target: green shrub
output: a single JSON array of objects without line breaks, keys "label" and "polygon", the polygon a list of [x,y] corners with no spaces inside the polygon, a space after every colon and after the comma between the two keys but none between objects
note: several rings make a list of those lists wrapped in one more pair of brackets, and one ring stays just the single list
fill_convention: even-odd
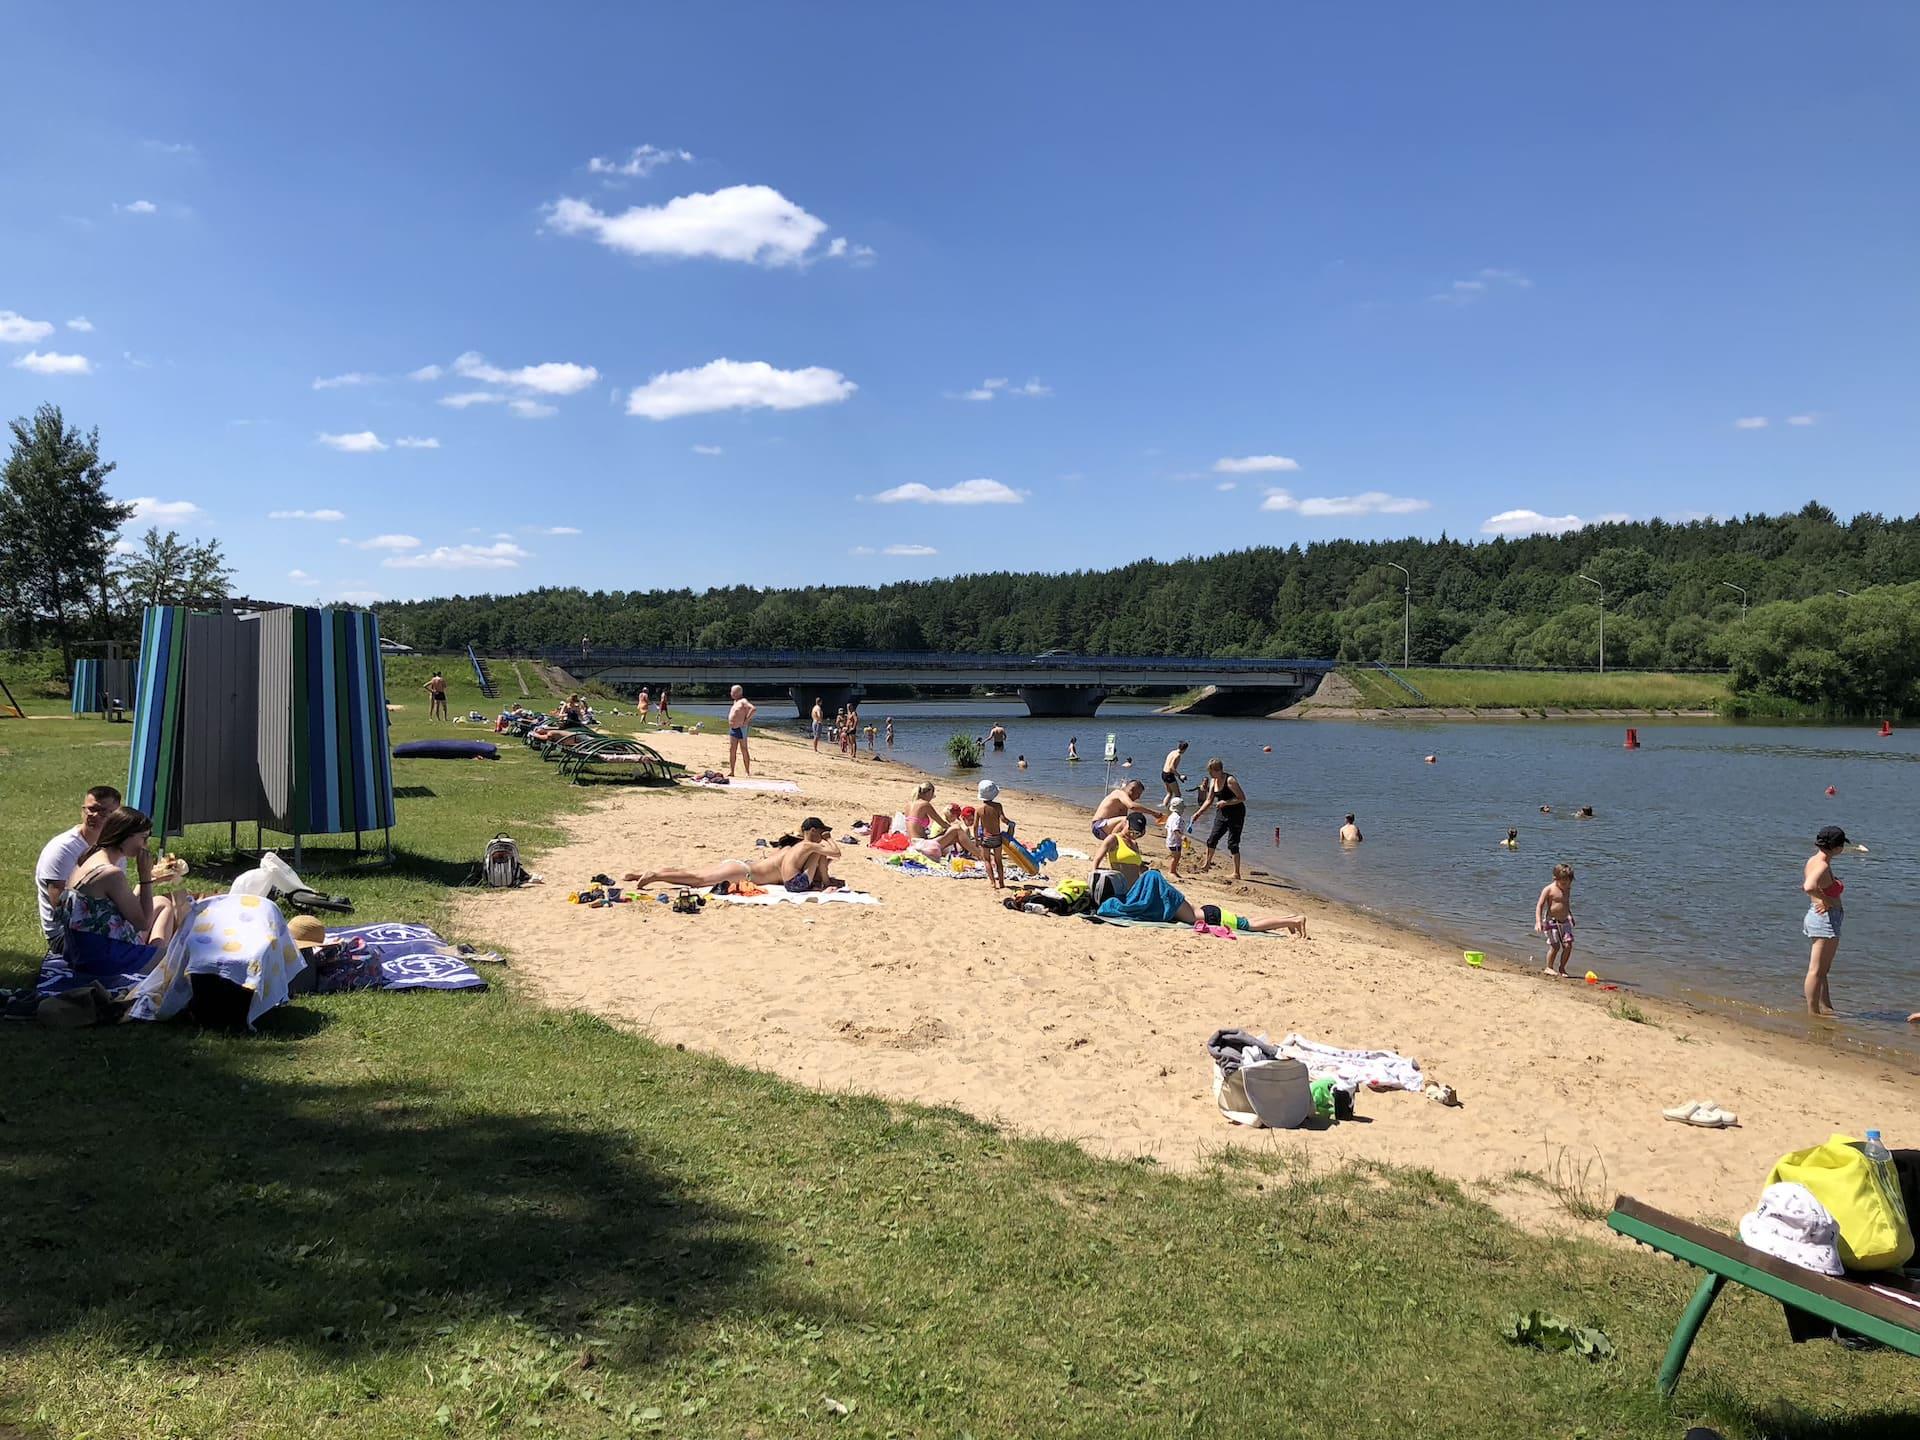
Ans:
[{"label": "green shrub", "polygon": [[949,739],[946,746],[947,752],[954,766],[963,769],[978,768],[982,762],[983,750],[980,738],[956,732]]}]

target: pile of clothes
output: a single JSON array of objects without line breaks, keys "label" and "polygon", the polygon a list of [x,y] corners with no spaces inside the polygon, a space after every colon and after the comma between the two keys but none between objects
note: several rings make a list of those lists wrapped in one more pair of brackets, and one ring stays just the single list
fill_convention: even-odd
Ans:
[{"label": "pile of clothes", "polygon": [[1066,916],[1091,914],[1095,906],[1088,883],[1078,878],[1068,878],[1052,886],[1023,886],[1004,898],[1002,903],[1008,909],[1032,914]]}]

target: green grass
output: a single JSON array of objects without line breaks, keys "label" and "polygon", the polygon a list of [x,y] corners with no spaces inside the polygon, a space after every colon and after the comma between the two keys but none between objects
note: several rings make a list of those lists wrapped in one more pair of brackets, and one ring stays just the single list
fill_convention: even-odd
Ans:
[{"label": "green grass", "polygon": [[[1674,1409],[1655,1401],[1651,1376],[1694,1277],[1684,1268],[1609,1244],[1525,1233],[1432,1172],[1315,1164],[1313,1136],[1234,1149],[1194,1177],[1092,1158],[1070,1145],[1023,1141],[956,1113],[815,1092],[532,1004],[507,977],[489,994],[306,997],[243,1038],[172,1025],[63,1032],[13,1024],[0,1031],[0,1436],[352,1437],[487,1436],[1168,1436],[1186,1434],[1671,1437],[1699,1418],[1735,1436],[1912,1434],[1911,1361],[1785,1343],[1778,1307],[1740,1290],[1724,1296],[1703,1334]],[[497,827],[537,846],[583,794],[515,747],[500,764],[406,762],[399,864],[383,875],[330,852],[365,917],[444,919],[445,890]],[[0,721],[0,858],[15,880],[0,903],[0,984],[25,978],[38,951],[25,873],[36,845],[74,812],[84,784],[123,773],[127,729],[92,720]],[[1599,1365],[1510,1347],[1498,1334],[1507,1314],[1539,1307],[1605,1330],[1621,1356]],[[1563,1151],[1540,1182],[1581,1214],[1604,1206],[1605,1177]],[[402,738],[426,730],[411,663],[394,666]],[[225,834],[207,830],[180,848],[212,865]],[[456,712],[476,698],[451,674]]]},{"label": "green grass", "polygon": [[[1475,671],[1438,668],[1416,668],[1397,671],[1425,695],[1427,704],[1444,708],[1591,709],[1715,709],[1728,699],[1728,686],[1722,676],[1684,674]],[[1342,666],[1339,674],[1353,685],[1370,708],[1417,708],[1422,702],[1372,667]]]}]

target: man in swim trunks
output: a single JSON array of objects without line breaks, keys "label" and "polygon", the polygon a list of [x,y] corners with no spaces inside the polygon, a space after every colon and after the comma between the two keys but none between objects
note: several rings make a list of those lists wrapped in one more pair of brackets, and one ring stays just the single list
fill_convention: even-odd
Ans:
[{"label": "man in swim trunks", "polygon": [[788,847],[758,852],[753,860],[727,860],[706,867],[627,872],[622,879],[640,889],[655,883],[693,887],[705,887],[723,883],[735,884],[745,881],[767,887],[778,885],[796,893],[827,888],[839,883],[830,874],[830,863],[842,854],[823,821],[811,816],[801,825],[801,841]]},{"label": "man in swim trunks", "polygon": [[1104,839],[1126,817],[1134,813],[1150,816],[1156,824],[1164,821],[1164,812],[1154,810],[1140,802],[1145,788],[1143,781],[1129,780],[1108,793],[1097,806],[1091,822],[1092,835],[1097,840]]},{"label": "man in swim trunks", "polygon": [[448,719],[448,707],[446,697],[446,683],[440,671],[435,671],[423,687],[430,693],[430,719]]},{"label": "man in swim trunks", "polygon": [[1161,777],[1166,799],[1170,800],[1181,795],[1181,776],[1179,772],[1179,766],[1189,745],[1188,741],[1183,739],[1164,758]]},{"label": "man in swim trunks", "polygon": [[816,696],[811,711],[810,727],[813,751],[818,753],[825,722],[823,703],[821,697]]},{"label": "man in swim trunks", "polygon": [[757,708],[745,698],[743,686],[736,684],[730,690],[731,702],[728,715],[729,735],[729,776],[734,776],[736,760],[745,766],[746,775],[751,777],[751,764],[748,743],[748,728]]}]

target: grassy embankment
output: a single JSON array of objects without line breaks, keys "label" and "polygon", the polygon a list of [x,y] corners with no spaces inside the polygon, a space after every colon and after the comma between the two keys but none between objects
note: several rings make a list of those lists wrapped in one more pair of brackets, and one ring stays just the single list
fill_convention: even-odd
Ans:
[{"label": "grassy embankment", "polygon": [[[1545,710],[1715,710],[1730,698],[1725,676],[1707,674],[1486,671],[1418,667],[1396,671],[1424,694],[1426,705],[1437,708]],[[1377,669],[1364,666],[1344,666],[1336,673],[1353,688],[1365,708],[1398,709],[1420,708],[1423,702]]]},{"label": "grassy embankment", "polygon": [[[1698,1418],[1737,1436],[1912,1434],[1911,1361],[1785,1343],[1777,1306],[1731,1291],[1706,1326],[1675,1409],[1654,1400],[1650,1380],[1693,1273],[1620,1246],[1516,1231],[1474,1196],[1426,1172],[1327,1169],[1295,1138],[1193,1178],[1090,1157],[1068,1144],[1022,1141],[959,1114],[807,1090],[530,1003],[507,973],[488,995],[378,994],[302,999],[244,1038],[169,1026],[62,1032],[15,1024],[0,1032],[0,1435],[419,1437],[425,1435],[1135,1435],[1213,1434],[1670,1437]],[[445,896],[497,828],[537,847],[585,796],[517,746],[501,762],[401,762],[400,864],[362,872],[337,848],[307,868],[371,918],[445,919]],[[0,723],[0,985],[25,980],[38,950],[26,874],[38,842],[73,814],[84,783],[123,776],[128,727],[63,718]],[[1506,1313],[1538,1306],[1605,1329],[1620,1356],[1603,1364],[1512,1348],[1499,1335]],[[425,734],[420,661],[393,666],[400,738]],[[212,876],[219,833],[210,827],[178,846]],[[1570,1210],[1607,1199],[1563,1176]],[[452,708],[485,707],[456,672]],[[511,947],[506,933],[462,937]]]}]

